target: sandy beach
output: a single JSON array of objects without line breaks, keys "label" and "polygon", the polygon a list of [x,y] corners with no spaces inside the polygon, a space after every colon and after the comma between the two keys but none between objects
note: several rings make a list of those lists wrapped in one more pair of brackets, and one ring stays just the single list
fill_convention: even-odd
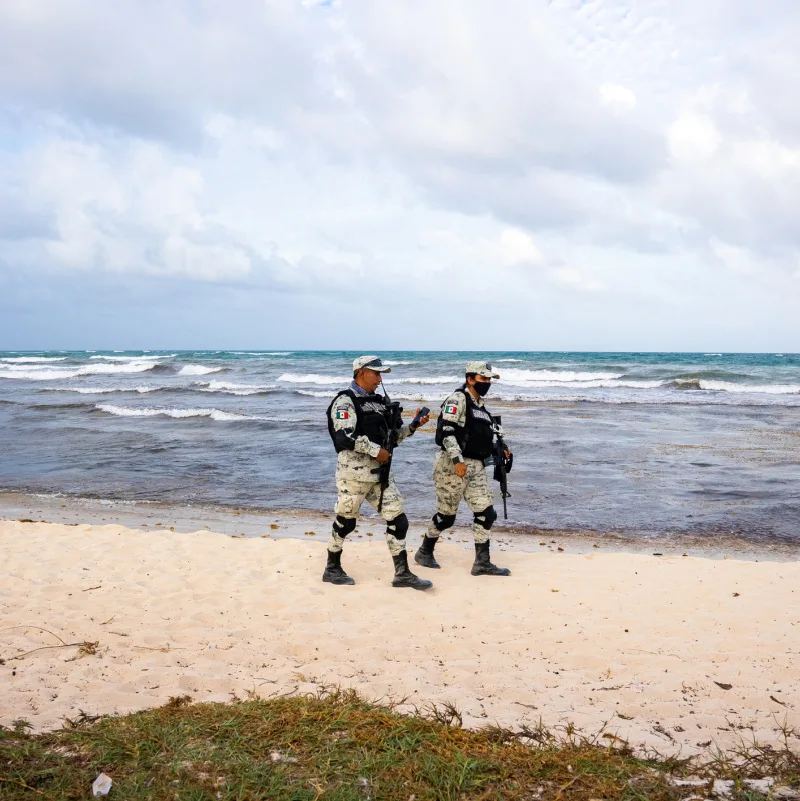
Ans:
[{"label": "sandy beach", "polygon": [[[794,562],[717,559],[636,553],[503,551],[495,561],[512,569],[511,579],[469,576],[472,551],[451,541],[438,547],[442,571],[418,571],[434,581],[434,590],[424,593],[391,588],[391,561],[381,536],[365,537],[347,545],[344,562],[357,586],[335,587],[321,583],[326,529],[304,536],[302,521],[286,516],[272,532],[296,537],[235,538],[208,531],[187,533],[94,525],[0,522],[3,575],[0,585],[0,725],[24,717],[38,730],[56,727],[68,716],[141,710],[186,693],[197,701],[312,691],[320,685],[354,687],[367,698],[408,699],[406,707],[453,702],[468,726],[575,725],[586,733],[606,732],[641,745],[687,754],[713,747],[729,748],[741,740],[776,741],[781,725],[798,726],[800,567]],[[81,643],[98,643],[86,653]]]}]

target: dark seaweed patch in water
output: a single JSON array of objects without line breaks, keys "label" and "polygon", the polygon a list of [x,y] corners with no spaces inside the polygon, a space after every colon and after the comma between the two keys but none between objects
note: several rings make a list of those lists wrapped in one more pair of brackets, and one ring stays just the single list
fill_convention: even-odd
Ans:
[{"label": "dark seaweed patch in water", "polygon": [[675,379],[664,384],[665,387],[681,390],[700,390],[701,388],[699,379],[683,379],[679,380]]},{"label": "dark seaweed patch in water", "polygon": [[27,408],[34,411],[88,410],[95,405],[93,403],[79,402],[72,403],[52,404],[31,404],[27,406]]},{"label": "dark seaweed patch in water", "polygon": [[753,376],[746,374],[722,370],[704,370],[702,371],[692,371],[678,374],[674,376],[674,380],[719,380],[730,381],[738,379],[749,380],[753,380]]},{"label": "dark seaweed patch in water", "polygon": [[760,491],[730,490],[706,489],[699,489],[697,490],[688,490],[691,494],[707,496],[708,497],[722,499],[767,499],[776,497],[774,492]]},{"label": "dark seaweed patch in water", "polygon": [[715,466],[711,463],[705,462],[691,462],[690,464],[694,466],[706,468],[707,467],[711,467]]}]

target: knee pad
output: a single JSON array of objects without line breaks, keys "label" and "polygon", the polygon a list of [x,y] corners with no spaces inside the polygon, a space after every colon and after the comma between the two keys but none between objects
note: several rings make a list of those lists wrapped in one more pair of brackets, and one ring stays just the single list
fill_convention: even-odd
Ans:
[{"label": "knee pad", "polygon": [[409,526],[409,522],[407,516],[403,513],[392,520],[387,522],[387,532],[398,539],[405,539]]},{"label": "knee pad", "polygon": [[431,518],[435,528],[440,532],[441,532],[453,526],[456,519],[456,515],[444,515],[438,512]]},{"label": "knee pad", "polygon": [[340,515],[337,515],[333,523],[333,529],[339,537],[344,538],[356,528],[357,522],[357,518],[346,518]]},{"label": "knee pad", "polygon": [[493,506],[489,506],[481,512],[474,513],[474,521],[486,530],[490,530],[497,518],[497,514]]}]

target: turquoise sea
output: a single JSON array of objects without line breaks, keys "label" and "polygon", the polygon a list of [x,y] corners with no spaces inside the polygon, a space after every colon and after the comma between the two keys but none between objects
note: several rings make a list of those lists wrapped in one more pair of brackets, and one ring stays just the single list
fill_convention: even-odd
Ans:
[{"label": "turquoise sea", "polygon": [[[515,455],[509,511],[510,523],[538,529],[586,529],[637,536],[686,533],[800,542],[800,354],[643,353],[411,352],[380,352],[393,367],[385,389],[409,411],[424,403],[435,410],[447,393],[461,382],[465,362],[474,358],[490,359],[501,376],[486,401],[501,416]],[[335,391],[348,384],[353,353],[262,351],[160,351],[0,352],[0,491],[229,507],[331,509],[334,498],[334,455],[325,427],[324,410]],[[411,518],[421,521],[433,512],[431,470],[435,447],[431,434],[422,432],[396,451],[395,473]]]}]

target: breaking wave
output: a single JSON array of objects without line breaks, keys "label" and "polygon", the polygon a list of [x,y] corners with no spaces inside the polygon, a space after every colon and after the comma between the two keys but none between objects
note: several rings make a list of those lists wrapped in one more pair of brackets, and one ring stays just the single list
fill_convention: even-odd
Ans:
[{"label": "breaking wave", "polygon": [[790,394],[800,394],[800,385],[796,384],[784,385],[761,385],[735,384],[730,382],[709,380],[709,381],[699,380],[700,389],[711,391],[721,391],[737,393]]},{"label": "breaking wave", "polygon": [[524,386],[528,384],[540,385],[544,382],[556,382],[560,385],[569,382],[582,382],[598,380],[610,380],[622,378],[624,373],[606,371],[598,372],[586,371],[531,370],[516,368],[503,369],[501,379],[504,383],[519,386]]},{"label": "breaking wave", "polygon": [[97,359],[118,362],[139,361],[144,361],[175,358],[178,354],[166,354],[162,355],[153,355],[131,356],[119,356],[97,355],[91,356],[90,359],[95,360]]},{"label": "breaking wave", "polygon": [[88,387],[49,387],[44,391],[71,392],[88,395],[95,394],[105,394],[119,392],[134,392],[142,394],[165,390],[181,389],[177,388],[154,385],[150,386],[145,385],[136,387],[98,387],[94,388]]},{"label": "breaking wave", "polygon": [[299,418],[276,416],[250,415],[225,411],[214,408],[190,408],[186,409],[174,408],[140,407],[128,407],[111,404],[96,404],[93,409],[112,415],[124,417],[147,417],[166,416],[174,419],[207,418],[220,422],[261,422],[284,423],[301,423],[318,422],[307,418]]},{"label": "breaking wave", "polygon": [[47,380],[61,380],[91,375],[121,373],[137,373],[152,370],[159,365],[154,362],[127,362],[107,364],[102,363],[86,365],[71,369],[48,369],[44,366],[39,368],[33,367],[26,369],[10,366],[0,371],[0,378],[6,378],[22,380],[42,381]]},{"label": "breaking wave", "polygon": [[445,375],[443,376],[419,377],[384,379],[384,383],[389,384],[429,384],[433,385],[442,384],[455,384],[461,382],[463,383],[463,378],[453,375]]},{"label": "breaking wave", "polygon": [[53,357],[22,356],[18,357],[13,357],[1,358],[0,362],[5,363],[27,364],[46,363],[65,361],[68,357]]},{"label": "breaking wave", "polygon": [[240,384],[229,382],[212,381],[210,382],[198,382],[197,386],[199,391],[212,393],[217,392],[225,393],[240,396],[246,396],[264,394],[274,391],[278,388],[270,385],[258,385]]},{"label": "breaking wave", "polygon": [[293,383],[307,383],[325,385],[338,385],[347,386],[350,379],[343,377],[314,374],[302,374],[284,373],[278,377],[278,381]]}]

